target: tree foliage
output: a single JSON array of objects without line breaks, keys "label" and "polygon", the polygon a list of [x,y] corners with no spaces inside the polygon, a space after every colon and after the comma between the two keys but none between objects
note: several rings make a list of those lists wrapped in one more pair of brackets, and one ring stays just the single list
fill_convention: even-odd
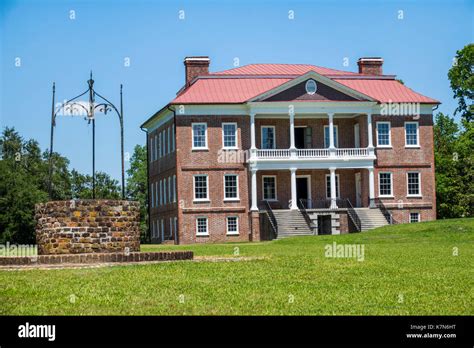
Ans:
[{"label": "tree foliage", "polygon": [[438,218],[449,218],[474,216],[474,129],[471,123],[464,122],[465,127],[461,129],[454,119],[441,113],[437,113],[435,121],[434,132],[435,156],[436,178],[437,212]]},{"label": "tree foliage", "polygon": [[457,51],[452,68],[449,70],[448,75],[453,93],[453,97],[458,100],[458,106],[455,111],[455,114],[460,113],[463,120],[469,122],[474,121],[473,114],[474,84],[474,44],[469,44],[462,49]]},{"label": "tree foliage", "polygon": [[141,237],[142,241],[150,241],[147,237],[148,196],[147,183],[147,152],[145,146],[136,145],[133,154],[130,159],[130,167],[127,171],[127,187],[126,194],[128,199],[138,201],[140,202],[141,216],[141,222],[140,226],[141,232]]}]

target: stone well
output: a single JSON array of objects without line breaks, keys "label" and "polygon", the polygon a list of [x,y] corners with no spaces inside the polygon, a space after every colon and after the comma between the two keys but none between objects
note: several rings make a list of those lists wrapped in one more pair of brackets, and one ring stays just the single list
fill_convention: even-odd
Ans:
[{"label": "stone well", "polygon": [[140,251],[140,209],[139,202],[120,200],[72,200],[68,201],[52,201],[35,205],[36,235],[39,255],[64,254],[93,253],[128,252]]}]

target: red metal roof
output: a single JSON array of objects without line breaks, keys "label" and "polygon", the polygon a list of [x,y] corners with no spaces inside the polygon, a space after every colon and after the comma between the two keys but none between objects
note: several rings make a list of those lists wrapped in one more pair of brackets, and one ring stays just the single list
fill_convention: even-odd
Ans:
[{"label": "red metal roof", "polygon": [[206,104],[213,103],[243,103],[252,98],[276,87],[290,80],[291,79],[271,78],[260,78],[256,79],[248,78],[243,78],[207,79],[199,79],[181,94],[173,100],[172,104],[194,104],[202,103]]},{"label": "red metal roof", "polygon": [[219,72],[212,73],[211,75],[293,75],[297,76],[302,75],[310,71],[314,71],[322,75],[357,75],[356,73],[332,69],[312,65],[302,64],[250,64],[244,66]]},{"label": "red metal roof", "polygon": [[437,100],[421,95],[388,76],[370,76],[309,65],[289,64],[252,64],[241,67],[211,74],[203,78],[196,79],[193,84],[180,93],[171,103],[176,104],[205,104],[244,103],[251,99],[299,76],[311,71],[328,76],[335,81],[376,100],[381,103],[388,102],[398,103],[405,102],[431,103],[435,104],[439,103]]},{"label": "red metal roof", "polygon": [[404,102],[419,103],[440,103],[437,100],[427,97],[416,92],[395,80],[360,79],[333,79],[336,81],[352,89],[371,97],[376,100],[382,103],[395,102],[400,103]]}]

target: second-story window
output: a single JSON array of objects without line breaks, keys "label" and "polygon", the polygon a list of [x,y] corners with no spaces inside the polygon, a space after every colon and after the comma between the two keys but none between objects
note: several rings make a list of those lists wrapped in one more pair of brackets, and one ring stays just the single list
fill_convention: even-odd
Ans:
[{"label": "second-story window", "polygon": [[[324,126],[324,146],[325,148],[329,148],[330,143],[329,134],[329,126]],[[334,139],[334,146],[337,147],[338,147],[338,127],[336,126],[333,127]]]},{"label": "second-story window", "polygon": [[276,146],[275,141],[275,127],[273,126],[262,126],[261,129],[261,148],[264,149],[275,149]]},{"label": "second-story window", "polygon": [[195,175],[194,178],[194,200],[198,201],[201,200],[208,200],[208,176],[206,175]]},{"label": "second-story window", "polygon": [[222,125],[223,141],[223,147],[225,148],[229,148],[233,149],[237,148],[237,124],[235,123],[223,123]]},{"label": "second-story window", "polygon": [[408,147],[418,147],[419,145],[418,126],[418,122],[406,122],[405,125],[405,145]]},{"label": "second-story window", "polygon": [[193,123],[192,126],[193,149],[207,149],[207,124],[205,123]]},{"label": "second-story window", "polygon": [[377,122],[377,146],[380,147],[390,147],[391,145],[390,132],[390,123],[388,122]]},{"label": "second-story window", "polygon": [[237,200],[238,198],[238,175],[232,174],[228,174],[224,175],[224,199],[227,200]]}]

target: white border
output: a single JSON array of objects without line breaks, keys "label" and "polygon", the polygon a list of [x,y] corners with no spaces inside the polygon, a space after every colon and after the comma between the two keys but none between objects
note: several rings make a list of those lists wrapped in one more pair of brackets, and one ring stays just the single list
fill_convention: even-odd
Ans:
[{"label": "white border", "polygon": [[[393,186],[393,172],[384,171],[380,171],[379,173],[378,171],[378,195],[379,197],[392,198],[394,197]],[[380,192],[381,187],[380,182],[380,174],[390,174],[390,186],[391,194],[389,195],[382,195]]]},{"label": "white border", "polygon": [[[197,236],[209,236],[209,220],[207,216],[196,216],[195,222],[196,228],[195,227],[196,235]],[[205,219],[206,221],[206,233],[198,232],[198,219]]]},{"label": "white border", "polygon": [[[391,137],[391,122],[387,121],[377,121],[376,124],[376,146],[379,148],[392,148]],[[383,145],[379,144],[379,141],[378,134],[379,136],[378,127],[379,124],[388,124],[388,130],[389,144],[387,145]]]},{"label": "white border", "polygon": [[[221,128],[222,130],[222,149],[237,149],[239,148],[238,139],[238,127],[237,122],[222,122]],[[235,138],[235,146],[233,146],[229,147],[225,146],[224,137],[224,126],[226,125],[234,125],[235,127],[235,134],[234,132]]]},{"label": "white border", "polygon": [[[207,123],[205,122],[194,122],[191,124],[192,134],[191,140],[192,142],[192,150],[208,150],[208,130]],[[205,127],[205,146],[203,147],[195,147],[194,144],[194,126],[196,125],[204,125]]]},{"label": "white border", "polygon": [[[408,148],[420,148],[420,143],[419,126],[419,122],[415,121],[406,121],[408,122],[404,122],[405,143],[405,147]],[[415,145],[408,145],[407,142],[407,136],[406,125],[409,124],[416,124],[416,128],[417,144]]]},{"label": "white border", "polygon": [[[210,201],[209,194],[209,178],[208,174],[194,174],[193,177],[193,201],[196,202],[208,202]],[[195,185],[195,177],[197,176],[205,176],[206,178],[206,194],[207,198],[196,198]]]},{"label": "white border", "polygon": [[[240,201],[239,186],[239,176],[238,174],[230,173],[225,173],[223,176],[223,191],[224,195],[223,200],[226,201]],[[237,186],[236,187],[237,197],[233,198],[228,198],[226,197],[225,184],[225,177],[227,176],[234,176],[237,178],[236,182]]]},{"label": "white border", "polygon": [[[421,184],[421,172],[419,171],[407,171],[406,174],[406,193],[407,193],[406,197],[410,197],[418,198],[422,197]],[[417,194],[409,194],[408,179],[408,177],[410,173],[417,173],[418,175],[418,183],[419,187],[418,188],[419,193]]]},{"label": "white border", "polygon": [[[233,236],[239,235],[239,217],[236,215],[231,215],[226,217],[226,235]],[[236,218],[236,225],[237,231],[235,232],[229,232],[228,227],[228,219],[230,218]]]}]

